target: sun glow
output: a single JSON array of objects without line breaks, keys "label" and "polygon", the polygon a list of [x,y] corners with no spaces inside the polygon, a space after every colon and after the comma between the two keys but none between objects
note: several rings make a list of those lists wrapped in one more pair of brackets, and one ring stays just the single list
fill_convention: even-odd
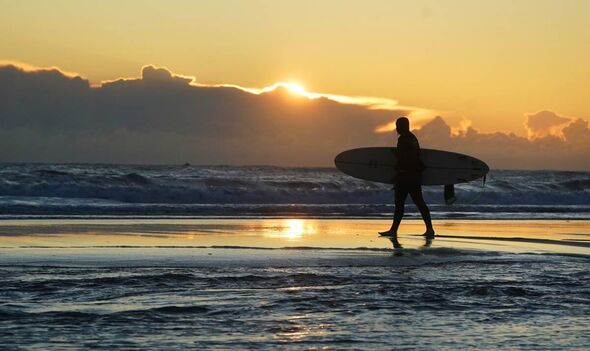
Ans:
[{"label": "sun glow", "polygon": [[290,219],[286,221],[286,226],[285,230],[283,230],[282,234],[285,238],[292,239],[297,239],[302,237],[305,232],[305,222],[302,220],[294,219]]},{"label": "sun glow", "polygon": [[283,86],[289,91],[293,93],[298,95],[305,96],[306,94],[306,92],[303,86],[300,85],[295,83],[279,83]]},{"label": "sun glow", "polygon": [[[106,80],[98,84],[90,84],[94,87],[101,87],[102,85],[121,80],[132,80],[143,79],[143,72],[146,67],[150,67],[161,74],[165,72],[168,79],[172,78],[176,81],[186,82],[190,85],[195,87],[210,88],[231,88],[258,95],[274,92],[280,89],[298,97],[303,97],[309,100],[324,99],[343,104],[357,105],[365,107],[372,110],[382,110],[403,111],[405,115],[411,117],[412,121],[429,119],[443,112],[431,109],[422,108],[414,106],[401,105],[395,100],[388,98],[364,96],[350,96],[318,92],[310,91],[306,90],[303,85],[292,81],[280,81],[269,86],[259,88],[245,87],[234,84],[206,84],[197,82],[195,77],[186,75],[180,75],[175,73],[164,67],[159,67],[152,65],[147,65],[142,68],[142,78],[119,78],[112,80]],[[395,129],[392,123],[378,126],[376,132],[389,132]]]},{"label": "sun glow", "polygon": [[306,91],[302,85],[296,83],[290,82],[278,82],[270,86],[260,89],[246,88],[251,92],[258,94],[271,92],[281,88],[284,89],[290,93],[310,99],[314,99],[322,96],[320,94]]},{"label": "sun glow", "polygon": [[436,112],[433,110],[410,106],[405,106],[401,105],[395,100],[387,98],[360,96],[349,96],[308,91],[300,84],[291,82],[278,82],[273,85],[261,88],[248,88],[235,85],[220,84],[213,86],[224,87],[230,87],[239,89],[254,94],[262,94],[275,91],[280,88],[285,89],[292,94],[304,97],[310,100],[324,98],[338,103],[364,106],[369,109],[379,110],[406,110],[406,114],[415,117],[422,118],[422,116],[428,116],[430,119]]},{"label": "sun glow", "polygon": [[[176,74],[165,68],[148,65],[146,67],[150,66],[157,70],[162,68],[169,73],[170,77],[179,78],[182,80],[188,81],[190,86],[209,88],[233,88],[253,94],[259,95],[276,91],[278,89],[283,89],[294,95],[303,97],[310,100],[319,99],[327,99],[339,103],[363,106],[369,109],[376,110],[393,110],[400,111],[405,110],[405,114],[414,117],[418,114],[427,116],[430,118],[435,114],[435,110],[427,109],[411,106],[405,106],[401,105],[395,100],[387,98],[360,96],[348,96],[335,94],[307,91],[300,83],[280,81],[269,86],[259,88],[245,87],[234,84],[210,84],[198,83],[194,76],[180,75]],[[99,87],[104,84],[120,80],[127,80],[127,78],[116,78],[118,79],[103,81],[96,86]],[[380,129],[385,129],[389,130],[387,126],[381,126]]]},{"label": "sun glow", "polygon": [[264,236],[277,239],[285,239],[291,241],[302,239],[304,235],[312,235],[317,233],[317,229],[313,222],[303,219],[286,219],[281,221],[277,224],[275,220],[268,223],[268,228],[269,230],[264,233]]}]

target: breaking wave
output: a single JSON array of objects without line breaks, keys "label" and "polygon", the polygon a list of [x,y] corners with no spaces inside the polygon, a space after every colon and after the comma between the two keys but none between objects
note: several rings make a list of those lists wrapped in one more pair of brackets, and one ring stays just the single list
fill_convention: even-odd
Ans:
[{"label": "breaking wave", "polygon": [[[289,215],[365,217],[390,215],[392,209],[392,194],[390,186],[357,180],[330,168],[290,168],[266,166],[151,166],[44,164],[7,164],[0,171],[0,211],[7,216],[39,215],[44,216],[102,215],[107,216],[258,216]],[[431,204],[435,217],[453,218],[542,217],[549,213],[558,218],[590,218],[590,172],[540,171],[512,171],[492,170],[484,187],[480,181],[456,186],[457,202],[453,207],[444,205],[441,187],[424,187],[425,198]]]}]

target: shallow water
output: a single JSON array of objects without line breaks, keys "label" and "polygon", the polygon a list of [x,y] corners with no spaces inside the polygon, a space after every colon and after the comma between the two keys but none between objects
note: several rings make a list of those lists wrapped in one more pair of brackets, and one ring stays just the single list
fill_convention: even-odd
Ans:
[{"label": "shallow water", "polygon": [[363,252],[346,253],[314,263],[302,259],[303,265],[296,264],[295,252],[287,265],[281,260],[251,266],[192,266],[174,267],[163,263],[129,267],[96,264],[88,267],[61,266],[57,267],[25,266],[0,268],[2,280],[0,315],[3,321],[0,330],[3,341],[15,345],[54,349],[84,347],[110,349],[114,347],[183,349],[187,347],[234,348],[296,348],[319,347],[440,348],[476,347],[480,349],[515,348],[581,349],[588,344],[588,323],[590,319],[589,258],[532,254],[483,255],[461,251],[437,253],[421,253],[407,257],[381,253],[362,265],[343,256],[368,254]]},{"label": "shallow water", "polygon": [[49,222],[0,225],[0,342],[3,349],[77,349],[81,348],[122,349],[250,348],[263,349],[351,348],[402,349],[584,349],[590,342],[590,245],[585,245],[590,237],[588,222],[541,221],[535,222],[469,222],[455,226],[437,223],[441,236],[425,248],[423,239],[410,235],[420,223],[408,222],[399,241],[406,247],[392,251],[387,240],[375,238],[375,229],[384,225],[386,221],[319,221],[298,225],[278,221],[195,221],[188,223],[118,223],[109,222],[77,223]]}]

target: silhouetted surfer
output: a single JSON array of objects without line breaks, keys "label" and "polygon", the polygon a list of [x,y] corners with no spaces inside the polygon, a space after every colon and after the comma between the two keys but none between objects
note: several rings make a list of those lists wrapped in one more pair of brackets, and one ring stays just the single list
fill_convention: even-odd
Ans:
[{"label": "silhouetted surfer", "polygon": [[421,174],[424,168],[420,158],[420,148],[419,143],[415,135],[410,131],[409,124],[409,120],[405,117],[401,117],[396,120],[396,130],[399,135],[397,145],[397,151],[396,155],[397,159],[395,186],[395,206],[393,222],[391,228],[385,232],[380,232],[381,235],[388,236],[396,236],[400,224],[404,214],[405,201],[408,193],[419,210],[426,225],[426,232],[423,234],[428,237],[433,237],[435,233],[432,224],[429,210],[423,198],[421,184]]}]

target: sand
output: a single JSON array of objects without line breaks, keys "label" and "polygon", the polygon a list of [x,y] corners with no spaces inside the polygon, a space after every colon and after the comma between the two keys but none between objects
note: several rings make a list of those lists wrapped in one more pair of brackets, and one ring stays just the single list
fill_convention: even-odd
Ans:
[{"label": "sand", "polygon": [[[152,253],[157,261],[166,257],[172,260],[188,255],[193,260],[199,259],[203,264],[216,259],[211,256],[225,255],[228,261],[235,258],[256,260],[258,255],[270,256],[269,249],[287,248],[290,257],[326,255],[330,253],[377,252],[381,255],[389,255],[393,246],[389,239],[378,237],[378,231],[388,227],[389,222],[385,220],[331,219],[156,219],[110,220],[9,220],[0,222],[0,261],[5,263],[17,260],[22,263],[40,259],[57,262],[68,257],[82,261],[102,255],[108,256],[110,260],[123,260],[144,259],[146,251]],[[452,249],[488,252],[540,252],[590,255],[590,221],[535,220],[511,221],[440,220],[435,222],[437,237],[430,242],[419,235],[424,230],[422,222],[415,220],[406,220],[401,226],[398,241],[402,248],[395,252],[410,252],[414,250]],[[323,253],[311,253],[306,251],[318,251]]]},{"label": "sand", "polygon": [[398,240],[402,248],[393,250],[391,241],[376,235],[390,224],[383,220],[235,219],[67,220],[1,220],[0,229],[0,349],[160,349],[175,350],[198,349],[461,349],[531,349],[578,350],[588,345],[589,301],[587,283],[590,278],[590,221],[435,221],[438,236],[430,243],[420,236],[424,224],[410,220],[403,222]]}]

